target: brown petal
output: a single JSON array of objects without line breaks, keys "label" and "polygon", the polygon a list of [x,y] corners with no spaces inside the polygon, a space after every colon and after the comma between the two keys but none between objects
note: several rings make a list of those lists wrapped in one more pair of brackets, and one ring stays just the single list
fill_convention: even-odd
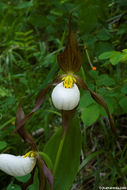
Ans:
[{"label": "brown petal", "polygon": [[115,128],[114,121],[111,114],[110,113],[107,105],[104,99],[102,98],[104,97],[102,97],[96,93],[89,89],[85,82],[79,77],[75,77],[77,78],[78,85],[84,89],[89,91],[93,99],[104,108],[107,114],[109,119],[110,125],[115,136],[117,137],[116,129]]},{"label": "brown petal", "polygon": [[25,124],[32,116],[34,112],[38,110],[44,101],[47,93],[52,85],[54,85],[58,83],[58,82],[62,79],[58,78],[51,83],[45,88],[40,91],[37,97],[36,103],[34,107],[30,113],[25,116],[25,117],[20,120],[16,126],[16,130],[18,130],[25,125]]},{"label": "brown petal", "polygon": [[64,51],[58,55],[58,62],[60,67],[64,72],[69,73],[67,72],[71,72],[75,73],[79,71],[82,63],[82,57],[78,47],[78,44],[77,39],[75,34],[72,30],[71,23],[71,18],[72,14],[71,13],[69,20],[69,30],[68,41],[66,47]]},{"label": "brown petal", "polygon": [[[46,177],[50,184],[51,188],[51,190],[53,190],[53,177],[52,173],[49,168],[48,169],[46,165],[39,154],[38,155],[39,167],[42,167],[38,170],[42,171],[40,170],[43,169],[44,176]],[[40,178],[40,177],[39,176],[39,178]],[[43,185],[43,184],[42,183],[42,185]],[[40,188],[40,190],[41,190],[41,189]]]},{"label": "brown petal", "polygon": [[21,106],[21,103],[19,103],[16,115],[16,118],[15,125],[17,133],[19,133],[19,134],[24,140],[24,141],[28,142],[30,146],[31,146],[33,150],[37,150],[36,145],[34,142],[33,138],[32,137],[24,127],[24,126],[23,124],[22,128],[17,129],[17,128],[22,120],[24,119],[25,115]]}]

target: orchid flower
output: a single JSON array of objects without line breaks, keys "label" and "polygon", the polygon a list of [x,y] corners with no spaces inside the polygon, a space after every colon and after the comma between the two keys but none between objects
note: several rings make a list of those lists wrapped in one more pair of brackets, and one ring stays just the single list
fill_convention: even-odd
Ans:
[{"label": "orchid flower", "polygon": [[[78,43],[76,37],[76,36],[72,30],[71,23],[71,16],[70,14],[69,25],[69,30],[68,41],[66,45],[65,50],[58,55],[58,63],[60,67],[65,74],[58,77],[59,81],[59,82],[53,90],[52,95],[52,101],[54,105],[57,109],[62,110],[63,126],[63,133],[65,133],[64,130],[68,129],[67,125],[69,125],[71,118],[72,120],[72,115],[71,113],[75,112],[75,108],[77,107],[80,100],[80,95],[79,88],[83,88],[85,90],[89,91],[89,92],[94,100],[104,108],[107,113],[110,123],[113,132],[116,136],[115,126],[114,128],[114,122],[107,105],[103,98],[101,96],[89,89],[85,82],[82,79],[82,78],[75,74],[80,70],[82,63],[82,58],[80,50],[79,52]],[[70,114],[70,118],[68,115],[68,122],[63,121],[67,119],[67,115]]]},{"label": "orchid flower", "polygon": [[33,151],[31,151],[29,152],[23,156],[17,156],[9,154],[0,154],[0,170],[1,170],[9,175],[14,176],[23,176],[28,174],[31,173],[36,164],[36,153]]},{"label": "orchid flower", "polygon": [[[32,151],[30,151],[23,156],[17,156],[6,154],[1,154],[0,157],[0,162],[2,161],[3,162],[3,166],[0,165],[0,169],[10,175],[15,176],[19,175],[22,176],[25,174],[25,175],[31,172],[35,166],[37,166],[39,171],[38,176],[40,180],[40,189],[41,190],[45,189],[45,185],[44,180],[41,180],[41,179],[45,177],[49,182],[51,187],[51,190],[53,190],[53,176],[51,171],[47,166],[45,162],[42,157],[42,153],[39,152],[33,138],[30,133],[26,130],[24,125],[22,125],[22,127],[18,129],[18,127],[22,121],[26,117],[20,103],[18,106],[16,117],[15,125],[16,129],[16,132],[22,137],[24,141],[28,143],[32,149]],[[33,180],[31,180],[30,181],[30,183],[26,184],[26,187],[31,184]],[[34,173],[33,171],[33,176],[32,174],[31,179],[33,178]],[[28,163],[28,167],[26,166]],[[21,171],[18,170],[22,169],[21,170]],[[20,164],[21,162],[21,166]],[[7,163],[7,167],[6,165]]]},{"label": "orchid flower", "polygon": [[87,85],[83,79],[77,75],[75,74],[80,70],[82,63],[82,56],[80,51],[78,45],[77,39],[75,34],[72,30],[71,21],[72,13],[69,18],[69,29],[68,40],[66,45],[65,50],[58,55],[58,62],[59,66],[61,69],[65,74],[59,76],[50,84],[45,88],[40,91],[37,98],[36,103],[34,107],[31,112],[24,117],[18,124],[16,128],[17,131],[20,131],[21,128],[23,128],[24,124],[30,119],[35,111],[39,109],[43,102],[50,87],[56,85],[56,86],[53,90],[51,95],[54,106],[58,109],[62,111],[62,118],[63,134],[65,134],[71,120],[74,115],[76,109],[80,100],[80,92],[79,88],[83,88],[85,90],[89,91],[90,94],[93,99],[104,108],[108,116],[111,127],[114,134],[115,135],[116,135],[116,131],[114,125],[114,121],[110,113],[107,105],[104,99],[98,94],[89,89]]}]

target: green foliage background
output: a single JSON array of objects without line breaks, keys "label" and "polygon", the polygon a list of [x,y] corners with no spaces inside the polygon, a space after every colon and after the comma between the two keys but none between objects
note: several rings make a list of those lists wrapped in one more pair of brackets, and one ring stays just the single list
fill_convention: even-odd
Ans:
[{"label": "green foliage background", "polygon": [[[97,189],[101,186],[118,186],[127,187],[127,146],[126,142],[127,136],[127,67],[127,29],[126,25],[127,15],[127,0],[84,0],[80,1],[56,0],[52,1],[42,0],[33,0],[29,1],[23,0],[1,0],[0,3],[0,147],[1,153],[9,153],[17,155],[23,154],[29,150],[29,148],[18,135],[14,133],[14,124],[16,111],[18,103],[21,99],[26,114],[32,109],[38,92],[56,77],[56,73],[60,74],[57,62],[57,56],[59,51],[63,50],[67,39],[69,13],[73,10],[72,26],[78,38],[79,44],[83,57],[83,64],[79,74],[86,82],[90,89],[100,94],[105,99],[114,118],[117,132],[119,137],[117,140],[113,138],[105,111],[92,99],[89,93],[85,91],[81,91],[81,100],[78,109],[78,116],[80,120],[80,125],[82,133],[82,151],[80,159],[81,163],[78,174],[71,189]],[[40,150],[42,150],[49,139],[61,126],[61,113],[54,108],[51,101],[51,93],[49,93],[44,104],[34,115],[31,120],[27,123],[26,127],[33,135]],[[16,190],[21,189],[20,186],[23,181],[13,178],[0,171],[0,189],[12,190],[13,185]],[[93,64],[97,69],[96,71],[92,70],[90,66],[83,46],[86,45]],[[44,132],[37,134],[37,130],[43,128]]]}]

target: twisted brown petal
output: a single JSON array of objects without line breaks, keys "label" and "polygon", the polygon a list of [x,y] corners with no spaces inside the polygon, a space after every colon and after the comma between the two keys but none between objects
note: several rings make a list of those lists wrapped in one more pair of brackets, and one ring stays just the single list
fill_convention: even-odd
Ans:
[{"label": "twisted brown petal", "polygon": [[[43,172],[45,177],[46,177],[50,184],[51,188],[51,190],[53,190],[53,177],[52,173],[49,168],[48,169],[46,165],[39,154],[38,155],[38,159],[40,167],[41,166],[39,170],[41,171],[41,168]],[[40,184],[40,190],[42,190],[42,188],[41,188],[43,185],[44,184]]]},{"label": "twisted brown petal", "polygon": [[23,124],[22,128],[17,129],[17,128],[22,120],[25,118],[25,115],[21,106],[21,103],[19,103],[16,115],[16,118],[15,125],[17,133],[19,133],[19,135],[23,138],[25,142],[29,143],[29,144],[32,148],[33,150],[37,150],[36,145],[34,142],[33,138],[32,137],[25,128]]},{"label": "twisted brown petal", "polygon": [[102,97],[96,93],[89,89],[85,82],[79,77],[76,77],[77,81],[77,84],[84,89],[89,91],[93,99],[104,108],[108,116],[111,128],[112,128],[112,131],[117,138],[117,136],[116,131],[114,123],[114,121],[111,114],[110,113],[107,105],[104,99],[102,98],[104,97]]},{"label": "twisted brown petal", "polygon": [[49,90],[51,86],[56,84],[62,79],[58,78],[51,83],[45,88],[40,91],[37,97],[36,103],[34,107],[30,113],[23,117],[20,121],[20,122],[17,123],[16,127],[16,131],[23,127],[27,121],[31,118],[34,112],[38,110],[43,103],[45,99],[46,95]]}]

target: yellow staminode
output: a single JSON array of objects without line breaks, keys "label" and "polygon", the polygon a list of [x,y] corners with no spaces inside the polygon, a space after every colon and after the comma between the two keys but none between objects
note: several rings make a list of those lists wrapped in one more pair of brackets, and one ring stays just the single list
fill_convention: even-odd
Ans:
[{"label": "yellow staminode", "polygon": [[64,87],[67,88],[71,88],[72,87],[75,82],[76,84],[76,79],[70,74],[66,76],[61,79],[64,80]]},{"label": "yellow staminode", "polygon": [[24,156],[24,158],[29,157],[36,157],[36,152],[34,151],[31,151],[27,152]]}]

